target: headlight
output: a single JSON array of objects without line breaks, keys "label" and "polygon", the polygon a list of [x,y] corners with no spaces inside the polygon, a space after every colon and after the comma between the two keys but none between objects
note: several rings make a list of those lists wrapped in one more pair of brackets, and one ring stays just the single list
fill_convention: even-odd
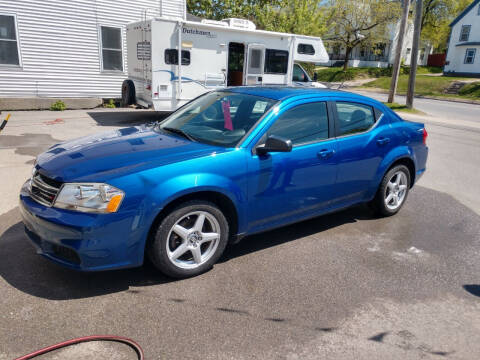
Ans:
[{"label": "headlight", "polygon": [[114,187],[107,184],[97,183],[88,183],[84,184],[74,183],[67,183],[62,186],[53,206],[59,208],[84,212],[103,213],[112,213],[117,211],[124,197],[124,192]]}]

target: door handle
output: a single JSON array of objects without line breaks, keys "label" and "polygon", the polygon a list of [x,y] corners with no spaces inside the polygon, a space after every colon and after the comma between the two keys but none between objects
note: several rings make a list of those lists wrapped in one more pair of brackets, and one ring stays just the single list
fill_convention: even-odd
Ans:
[{"label": "door handle", "polygon": [[317,153],[317,155],[321,158],[323,159],[327,159],[330,158],[333,154],[334,156],[335,150],[331,149],[324,149]]},{"label": "door handle", "polygon": [[377,140],[377,144],[380,145],[385,145],[389,143],[390,142],[390,138],[386,137],[382,137]]}]

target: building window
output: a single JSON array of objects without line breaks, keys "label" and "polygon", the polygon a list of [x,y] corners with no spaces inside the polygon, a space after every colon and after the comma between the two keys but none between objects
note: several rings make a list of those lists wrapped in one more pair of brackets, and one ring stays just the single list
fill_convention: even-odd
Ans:
[{"label": "building window", "polygon": [[16,28],[16,19],[14,15],[0,15],[0,65],[20,65],[20,61],[18,41],[17,33]]},{"label": "building window", "polygon": [[411,48],[407,48],[406,51],[406,55],[408,56],[410,54],[411,50]]},{"label": "building window", "polygon": [[265,58],[265,73],[274,74],[286,74],[288,66],[288,59],[289,55],[288,51],[280,50],[266,49]]},{"label": "building window", "polygon": [[468,41],[469,37],[470,29],[471,29],[471,25],[463,25],[461,29],[460,37],[459,41],[464,42],[464,41]]},{"label": "building window", "polygon": [[310,44],[298,44],[297,51],[300,54],[313,55],[315,54],[315,50],[313,46]]},{"label": "building window", "polygon": [[[165,52],[165,63],[169,65],[178,65],[178,50],[176,49],[166,49]],[[186,50],[181,50],[182,58],[181,65],[185,65],[186,66],[190,65],[191,59],[190,55],[190,51]]]},{"label": "building window", "polygon": [[102,60],[102,69],[106,71],[123,71],[123,63],[122,40],[122,29],[118,27],[101,26],[101,38]]},{"label": "building window", "polygon": [[466,51],[464,61],[465,64],[473,64],[474,62],[475,55],[476,53],[476,49],[474,48],[469,48],[471,49],[466,49]]}]

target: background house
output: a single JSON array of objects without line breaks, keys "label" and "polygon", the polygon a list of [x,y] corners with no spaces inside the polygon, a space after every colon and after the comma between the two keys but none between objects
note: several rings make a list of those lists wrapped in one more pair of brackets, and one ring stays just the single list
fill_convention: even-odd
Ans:
[{"label": "background house", "polygon": [[[397,45],[400,26],[400,22],[390,26],[390,30],[388,38],[385,42],[380,42],[370,47],[356,46],[351,53],[349,59],[349,67],[386,67],[393,65],[396,46]],[[407,25],[402,51],[402,63],[409,66],[411,59],[411,52],[414,26],[411,20]],[[329,53],[330,61],[321,65],[328,66],[339,66],[344,63],[345,53],[345,49],[330,43],[326,40],[327,48]],[[427,65],[428,56],[432,51],[432,46],[426,43],[422,43],[419,52],[418,65]]]},{"label": "background house", "polygon": [[446,74],[458,76],[476,76],[480,77],[480,0],[474,0],[450,25],[451,29],[444,72]]},{"label": "background house", "polygon": [[72,0],[68,1],[60,0],[1,0],[0,12],[0,98],[15,97],[19,98],[44,97],[90,97],[105,98],[120,97],[122,81],[127,77],[125,24],[147,17],[160,16],[186,17],[186,7],[185,0]]}]

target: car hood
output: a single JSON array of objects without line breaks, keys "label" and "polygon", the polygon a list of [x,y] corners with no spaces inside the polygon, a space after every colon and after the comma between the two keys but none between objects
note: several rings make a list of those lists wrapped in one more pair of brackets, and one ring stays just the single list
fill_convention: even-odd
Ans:
[{"label": "car hood", "polygon": [[88,136],[54,145],[48,150],[38,156],[36,165],[40,172],[58,181],[66,182],[79,181],[93,181],[102,182],[112,178],[176,162],[226,151],[224,147],[218,147],[190,141],[176,136],[155,131],[149,126],[137,126]]}]

